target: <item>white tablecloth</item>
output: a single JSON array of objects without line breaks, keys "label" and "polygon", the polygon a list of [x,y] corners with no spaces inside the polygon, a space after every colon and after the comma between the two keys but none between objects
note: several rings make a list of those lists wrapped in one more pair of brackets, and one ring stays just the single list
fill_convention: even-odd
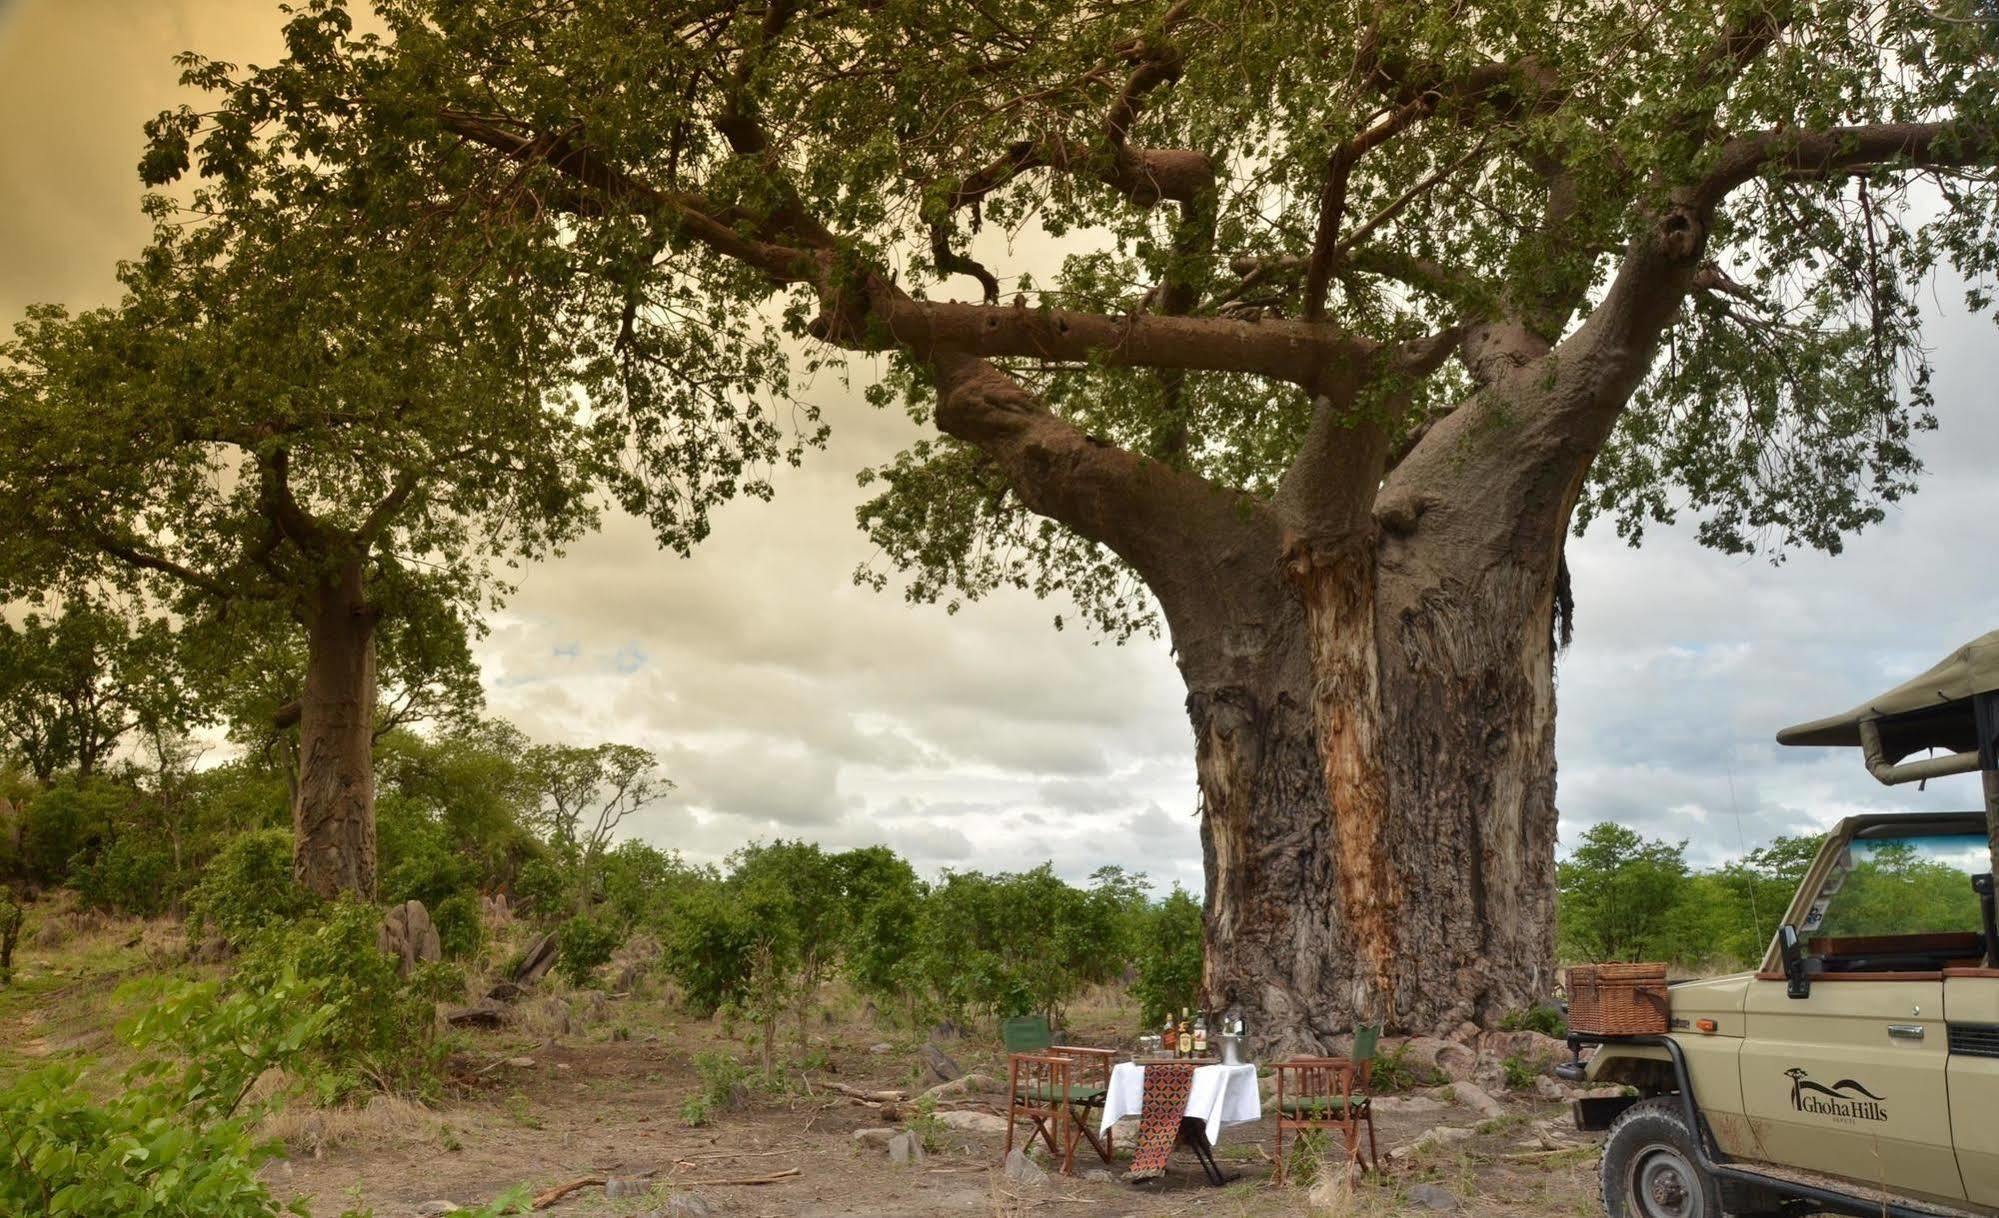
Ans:
[{"label": "white tablecloth", "polygon": [[[1210,1065],[1195,1068],[1185,1114],[1203,1121],[1210,1144],[1216,1143],[1224,1125],[1258,1121],[1261,1117],[1260,1093],[1254,1064]],[[1122,1062],[1113,1067],[1100,1128],[1108,1130],[1115,1121],[1127,1116],[1142,1115],[1145,1066],[1135,1062]]]}]

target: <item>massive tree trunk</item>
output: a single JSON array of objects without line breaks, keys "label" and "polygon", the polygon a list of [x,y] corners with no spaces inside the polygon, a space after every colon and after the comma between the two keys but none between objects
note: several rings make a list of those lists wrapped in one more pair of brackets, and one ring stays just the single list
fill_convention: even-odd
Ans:
[{"label": "massive tree trunk", "polygon": [[349,559],[328,574],[314,592],[307,621],[308,649],[306,680],[300,704],[298,778],[293,811],[295,877],[302,886],[325,898],[347,890],[372,899],[376,890],[374,795],[371,751],[376,697],[376,625],[379,611],[366,600],[361,559]]},{"label": "massive tree trunk", "polygon": [[1235,682],[1213,684],[1200,643],[1182,647],[1201,789],[1208,907],[1206,1001],[1217,1007],[1238,1004],[1262,1050],[1316,1049],[1363,1021],[1425,1031],[1492,1019],[1546,997],[1552,983],[1555,826],[1551,617],[1554,579],[1548,555],[1523,555],[1517,563],[1441,577],[1402,539],[1389,537],[1354,545],[1325,562],[1294,556],[1283,609],[1271,624],[1266,662],[1242,667]]}]

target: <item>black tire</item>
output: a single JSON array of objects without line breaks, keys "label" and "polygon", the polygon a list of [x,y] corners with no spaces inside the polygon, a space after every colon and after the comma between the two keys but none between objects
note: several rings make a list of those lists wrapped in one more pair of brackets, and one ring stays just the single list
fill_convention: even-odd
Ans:
[{"label": "black tire", "polygon": [[1700,1168],[1694,1132],[1688,1128],[1678,1096],[1664,1096],[1636,1103],[1617,1118],[1608,1132],[1601,1164],[1602,1201],[1608,1218],[1723,1218],[1720,1190],[1712,1177]]}]

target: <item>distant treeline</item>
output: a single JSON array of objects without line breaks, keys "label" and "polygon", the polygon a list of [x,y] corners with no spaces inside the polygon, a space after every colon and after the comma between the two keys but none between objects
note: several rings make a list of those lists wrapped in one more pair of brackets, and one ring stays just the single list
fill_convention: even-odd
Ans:
[{"label": "distant treeline", "polygon": [[1781,837],[1717,869],[1691,868],[1685,857],[1687,843],[1648,839],[1622,825],[1603,823],[1590,827],[1558,867],[1558,952],[1564,962],[1657,959],[1698,971],[1730,969],[1760,961],[1800,882],[1820,848],[1822,836]]},{"label": "distant treeline", "polygon": [[[953,873],[926,883],[902,857],[881,846],[832,853],[805,842],[747,844],[719,867],[696,865],[640,841],[613,839],[620,819],[667,789],[648,752],[626,746],[536,746],[504,722],[486,720],[428,735],[391,730],[376,745],[381,902],[424,901],[451,956],[468,957],[481,948],[483,897],[504,893],[516,915],[560,929],[567,964],[579,981],[632,934],[650,935],[660,943],[663,966],[693,1010],[801,1011],[821,982],[842,976],[892,1018],[966,1021],[1034,1010],[1058,1010],[1091,984],[1130,979],[1148,1021],[1196,1002],[1201,960],[1200,902],[1178,888],[1156,899],[1143,878],[1106,866],[1079,888],[1046,866],[1011,874]],[[90,906],[131,915],[189,915],[203,934],[293,914],[298,895],[289,891],[289,765],[255,755],[201,769],[185,743],[154,741],[139,759],[37,779],[20,765],[0,769],[0,880],[27,892],[67,885]]]}]

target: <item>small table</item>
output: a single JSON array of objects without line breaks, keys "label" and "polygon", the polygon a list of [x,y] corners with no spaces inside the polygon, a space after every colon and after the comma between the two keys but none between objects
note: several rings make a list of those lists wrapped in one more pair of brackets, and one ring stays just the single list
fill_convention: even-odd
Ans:
[{"label": "small table", "polygon": [[[1262,1111],[1255,1065],[1247,1064],[1196,1066],[1180,1129],[1180,1141],[1195,1152],[1211,1184],[1221,1184],[1227,1180],[1213,1159],[1212,1148],[1226,1124],[1259,1121]],[[1109,1129],[1120,1118],[1144,1113],[1144,1064],[1124,1061],[1113,1068],[1100,1123],[1100,1132]]]}]

